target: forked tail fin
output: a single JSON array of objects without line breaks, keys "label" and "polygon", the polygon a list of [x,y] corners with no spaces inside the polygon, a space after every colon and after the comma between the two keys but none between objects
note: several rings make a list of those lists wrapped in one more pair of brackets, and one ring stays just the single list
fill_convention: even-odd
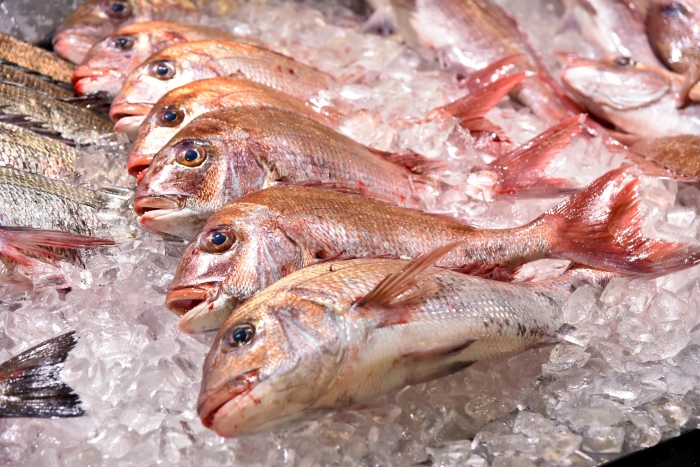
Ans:
[{"label": "forked tail fin", "polygon": [[77,342],[74,330],[44,342],[14,357],[0,365],[0,417],[24,417],[55,418],[76,417],[84,414],[79,397],[71,388],[60,380],[59,375],[63,363]]},{"label": "forked tail fin", "polygon": [[639,275],[661,275],[685,269],[700,263],[700,245],[689,244],[646,238],[642,232],[642,218],[639,208],[640,200],[639,196],[640,180],[636,177],[627,179],[632,166],[626,166],[607,173],[573,196],[544,214],[534,222],[551,222],[558,226],[558,238],[552,251],[552,256],[619,273]]}]

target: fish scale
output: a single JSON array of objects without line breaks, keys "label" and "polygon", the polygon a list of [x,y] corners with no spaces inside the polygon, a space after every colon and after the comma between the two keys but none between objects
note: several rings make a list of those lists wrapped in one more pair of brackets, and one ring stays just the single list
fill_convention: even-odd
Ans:
[{"label": "fish scale", "polygon": [[79,153],[75,148],[50,138],[39,135],[33,132],[11,124],[0,123],[0,166],[18,169],[54,178],[73,172],[75,160],[79,157]]},{"label": "fish scale", "polygon": [[69,87],[60,86],[54,81],[47,79],[42,76],[25,72],[15,66],[7,64],[0,63],[0,80],[10,82],[45,94],[57,98],[67,98],[75,96],[73,90]]},{"label": "fish scale", "polygon": [[56,55],[33,45],[4,34],[0,33],[0,61],[12,63],[57,81],[71,83],[71,76],[74,70],[74,65],[67,61],[62,59]]}]

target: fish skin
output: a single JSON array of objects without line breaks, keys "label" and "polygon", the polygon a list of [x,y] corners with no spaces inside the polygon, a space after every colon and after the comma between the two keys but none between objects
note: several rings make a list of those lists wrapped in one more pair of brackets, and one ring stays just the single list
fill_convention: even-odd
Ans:
[{"label": "fish skin", "polygon": [[[420,194],[442,186],[438,182],[410,171],[402,165],[388,160],[382,153],[363,146],[346,136],[300,115],[274,108],[243,107],[216,111],[201,115],[188,124],[156,155],[136,192],[134,208],[141,217],[140,222],[148,229],[190,239],[210,215],[230,201],[243,195],[281,182],[290,183],[325,181],[339,181],[361,186],[377,196],[408,207],[420,207]],[[176,161],[177,156],[191,146],[201,148],[206,152],[206,160],[197,167],[188,167]]]},{"label": "fish skin", "polygon": [[[113,131],[112,124],[92,111],[53,99],[40,93],[28,89],[6,84],[0,84],[0,119],[2,112],[6,115],[17,115],[26,117],[37,126],[42,127],[65,139],[83,143],[94,142],[105,134]],[[17,124],[16,120],[11,122]]]},{"label": "fish skin", "polygon": [[613,124],[623,131],[647,137],[674,136],[684,134],[700,134],[700,109],[692,106],[684,109],[677,109],[678,98],[682,85],[671,73],[649,65],[637,63],[624,58],[614,58],[597,61],[578,58],[569,62],[562,72],[562,80],[567,90],[592,113],[597,117]]},{"label": "fish skin", "polygon": [[[172,45],[153,55],[130,74],[122,88],[113,101],[110,111],[110,116],[116,123],[117,132],[123,127],[140,123],[153,105],[168,91],[191,82],[208,78],[230,76],[248,79],[306,101],[320,91],[333,88],[336,83],[331,76],[286,56],[269,50],[248,45],[229,42],[207,41],[199,41]],[[151,76],[152,64],[165,62],[169,64],[175,72],[170,79],[159,79]]]},{"label": "fish skin", "polygon": [[[76,64],[81,62],[90,48],[116,30],[129,24],[148,21],[183,21],[197,23],[205,17],[218,17],[227,16],[238,7],[239,3],[235,0],[90,0],[77,8],[58,29],[52,41],[54,51],[60,56]],[[115,4],[122,5],[125,9],[121,12],[112,11]]]},{"label": "fish skin", "polygon": [[79,151],[72,147],[50,138],[45,137],[15,125],[0,123],[0,166],[13,168],[45,176],[51,178],[58,178],[74,171],[74,162],[80,155]]},{"label": "fish skin", "polygon": [[640,153],[658,162],[664,166],[680,174],[690,176],[700,180],[700,136],[696,135],[678,135],[678,136],[651,138],[641,138],[629,144],[630,149]]},{"label": "fish skin", "polygon": [[[515,71],[543,72],[536,54],[528,45],[523,32],[506,12],[488,0],[391,0],[401,34],[409,45],[427,55],[438,56],[446,64],[461,71],[473,71],[481,69],[498,60],[513,54],[522,54],[516,64]],[[529,108],[550,127],[572,115],[555,94],[535,75],[524,81],[511,92],[511,96]]]},{"label": "fish skin", "polygon": [[28,43],[7,35],[0,33],[0,61],[10,63],[55,80],[67,83],[71,83],[71,76],[73,72],[74,65],[66,61],[47,51]]},{"label": "fish skin", "polygon": [[[131,175],[136,176],[148,167],[152,158],[168,141],[197,116],[212,111],[227,108],[251,106],[272,107],[297,113],[332,128],[337,128],[341,114],[335,109],[326,107],[318,111],[309,103],[263,85],[244,79],[223,77],[206,79],[190,83],[170,91],[159,99],[139,127],[136,138],[128,157],[127,166]],[[166,126],[159,117],[167,108],[182,112],[181,120],[175,125]]]},{"label": "fish skin", "polygon": [[26,72],[19,68],[13,65],[0,63],[0,80],[4,82],[14,83],[14,84],[40,92],[54,98],[69,98],[75,95],[73,91],[66,84],[63,86],[55,83],[60,83],[36,74]]},{"label": "fish skin", "polygon": [[[297,271],[259,293],[232,314],[218,333],[204,364],[203,379],[198,402],[198,413],[204,425],[227,437],[274,428],[291,421],[310,418],[366,401],[392,390],[452,374],[478,361],[510,356],[536,346],[549,344],[561,323],[561,307],[576,287],[586,278],[595,285],[605,283],[612,275],[591,270],[575,270],[556,280],[534,283],[506,283],[479,278],[437,268],[416,271],[406,279],[410,289],[399,299],[384,296],[364,304],[363,300],[390,274],[411,269],[403,260],[369,259],[320,264]],[[225,345],[242,324],[254,330],[250,341],[236,348]]]},{"label": "fish skin", "polygon": [[[178,43],[213,39],[232,42],[239,42],[262,47],[263,43],[257,40],[236,35],[220,29],[179,22],[152,21],[132,24],[122,27],[94,45],[72,75],[72,79],[77,95],[89,94],[104,91],[114,96],[118,93],[127,77],[135,68],[156,52],[171,45]],[[115,39],[130,40],[131,44],[128,48],[120,47],[116,44]]]}]

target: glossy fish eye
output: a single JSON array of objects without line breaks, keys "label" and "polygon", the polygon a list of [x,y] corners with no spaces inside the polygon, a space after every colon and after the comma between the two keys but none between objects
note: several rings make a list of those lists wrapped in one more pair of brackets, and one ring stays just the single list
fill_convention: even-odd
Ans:
[{"label": "glossy fish eye", "polygon": [[202,249],[210,253],[222,253],[230,249],[236,241],[236,237],[233,232],[226,228],[221,227],[219,228],[214,228],[201,237],[200,244]]},{"label": "glossy fish eye", "polygon": [[176,162],[182,165],[189,167],[196,167],[201,165],[206,159],[206,151],[202,148],[198,146],[191,145],[187,145],[181,149],[176,158]]},{"label": "glossy fish eye", "polygon": [[128,36],[119,36],[113,39],[113,46],[118,49],[123,50],[128,50],[132,48],[134,44],[134,40]]},{"label": "glossy fish eye", "polygon": [[618,59],[617,64],[620,66],[624,67],[628,67],[628,66],[632,67],[636,65],[636,61],[633,59],[629,57],[622,57]]},{"label": "glossy fish eye", "polygon": [[661,10],[663,14],[671,16],[688,15],[689,9],[684,5],[680,2],[672,2],[661,6]]},{"label": "glossy fish eye", "polygon": [[255,328],[249,324],[240,324],[233,327],[232,329],[225,333],[221,340],[221,349],[226,352],[233,350],[242,346],[251,341],[255,334]]},{"label": "glossy fish eye", "polygon": [[165,61],[156,61],[151,64],[149,70],[150,75],[158,79],[163,80],[168,80],[173,78],[175,74],[175,68],[171,62]]},{"label": "glossy fish eye", "polygon": [[111,0],[108,2],[107,13],[108,15],[114,18],[121,19],[128,17],[131,13],[131,6],[127,1],[123,0]]},{"label": "glossy fish eye", "polygon": [[168,127],[173,127],[179,124],[183,121],[184,117],[183,111],[172,106],[168,106],[158,115],[158,121],[160,125]]}]

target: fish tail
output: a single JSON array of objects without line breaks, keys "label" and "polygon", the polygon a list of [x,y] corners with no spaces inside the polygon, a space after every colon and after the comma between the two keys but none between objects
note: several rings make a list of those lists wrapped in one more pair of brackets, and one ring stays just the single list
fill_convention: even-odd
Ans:
[{"label": "fish tail", "polygon": [[642,217],[639,209],[640,199],[639,195],[640,181],[638,177],[628,178],[632,166],[626,166],[607,173],[570,198],[546,213],[538,219],[557,225],[557,240],[552,252],[553,256],[610,271],[636,275],[661,275],[692,267],[700,262],[700,246],[654,239],[644,237],[642,231]]},{"label": "fish tail", "polygon": [[84,414],[79,397],[71,388],[60,380],[59,374],[68,354],[76,345],[75,330],[48,340],[14,357],[0,365],[0,395],[2,396],[0,404],[0,417],[26,417],[53,418],[76,417]]},{"label": "fish tail", "polygon": [[554,126],[512,151],[498,158],[489,164],[489,168],[495,170],[499,175],[499,180],[494,188],[495,196],[542,197],[553,197],[571,194],[577,190],[576,186],[566,179],[546,177],[545,171],[551,162],[570,141],[576,135],[582,131],[586,116],[582,114],[570,118]]}]

